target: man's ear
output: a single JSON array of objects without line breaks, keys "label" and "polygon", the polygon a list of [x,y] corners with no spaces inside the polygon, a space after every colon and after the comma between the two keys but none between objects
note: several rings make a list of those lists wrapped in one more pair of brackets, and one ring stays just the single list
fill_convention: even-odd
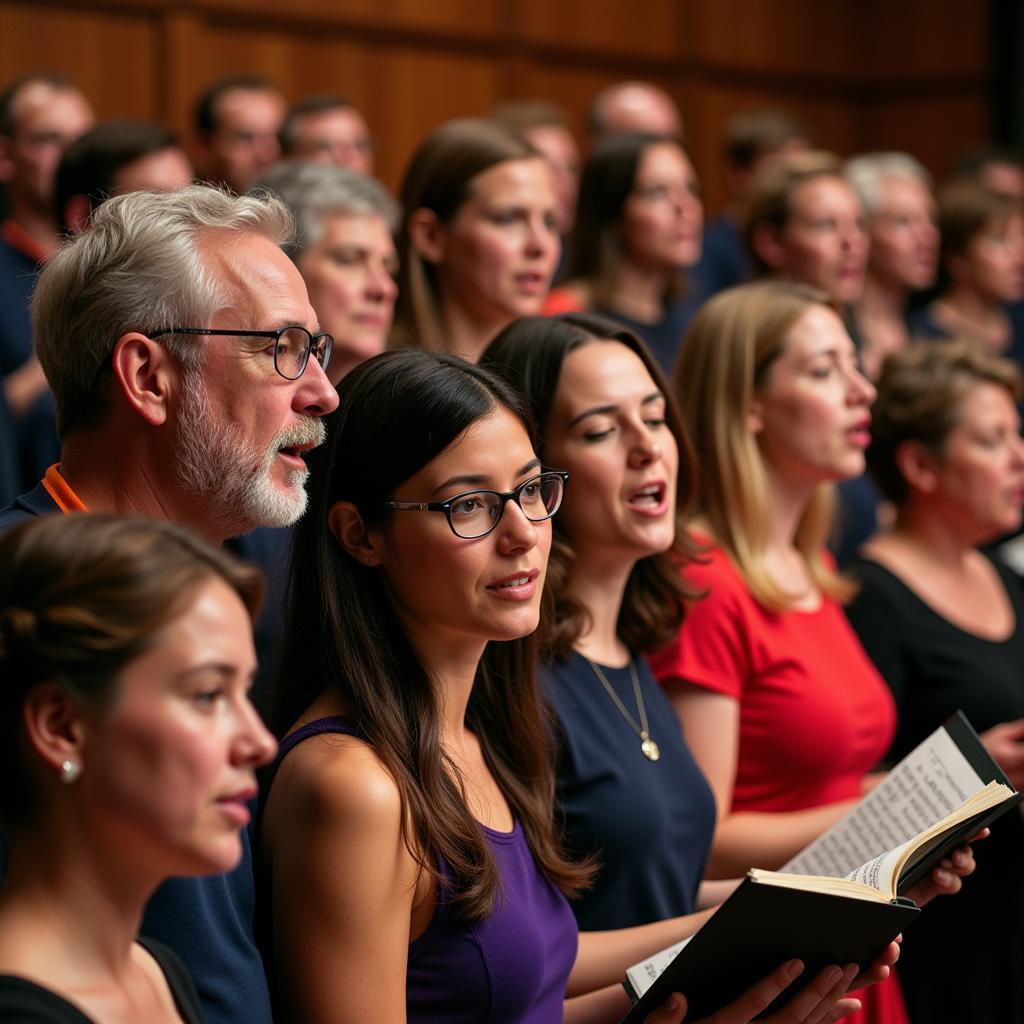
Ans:
[{"label": "man's ear", "polygon": [[86,733],[85,722],[80,707],[67,691],[54,682],[39,683],[29,691],[22,705],[22,719],[30,745],[43,760],[55,773],[60,774],[65,762],[72,762],[79,770],[82,764]]},{"label": "man's ear", "polygon": [[897,448],[894,454],[894,460],[909,489],[925,495],[933,494],[938,486],[938,467],[936,457],[917,441],[904,441]]},{"label": "man's ear", "polygon": [[428,262],[438,264],[444,261],[446,234],[445,229],[434,211],[424,208],[418,208],[410,214],[408,228],[410,241],[422,258]]},{"label": "man's ear", "polygon": [[762,262],[774,271],[778,270],[783,267],[785,260],[785,251],[778,232],[772,225],[766,222],[760,222],[755,227],[751,237],[751,245],[754,251]]},{"label": "man's ear", "polygon": [[180,372],[163,346],[140,332],[129,332],[118,339],[114,348],[112,360],[115,380],[126,402],[149,424],[156,427],[167,422],[169,401],[173,384]]},{"label": "man's ear", "polygon": [[327,516],[328,528],[346,552],[357,561],[366,566],[373,567],[381,564],[383,553],[383,539],[379,533],[368,529],[355,505],[347,501],[339,501],[332,506]]}]

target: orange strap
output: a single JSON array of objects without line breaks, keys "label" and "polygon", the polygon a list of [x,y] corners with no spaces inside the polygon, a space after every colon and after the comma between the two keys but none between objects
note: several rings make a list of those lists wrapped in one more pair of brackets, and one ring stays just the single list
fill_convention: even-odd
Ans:
[{"label": "orange strap", "polygon": [[12,219],[9,218],[0,223],[0,237],[6,242],[29,259],[37,263],[42,263],[49,257],[50,251],[33,237]]},{"label": "orange strap", "polygon": [[59,472],[59,464],[53,464],[46,470],[42,482],[44,488],[57,505],[62,513],[87,512],[87,507]]}]

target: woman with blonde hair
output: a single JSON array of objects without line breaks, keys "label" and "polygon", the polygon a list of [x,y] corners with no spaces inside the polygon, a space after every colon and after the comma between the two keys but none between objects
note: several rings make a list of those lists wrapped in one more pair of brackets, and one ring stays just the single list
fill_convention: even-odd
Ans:
[{"label": "woman with blonde hair", "polygon": [[557,220],[557,203],[550,169],[539,151],[498,124],[482,119],[466,118],[441,124],[417,149],[406,172],[400,195],[403,213],[397,246],[401,264],[392,345],[447,352],[475,361],[492,338],[514,318],[540,312],[558,262],[560,247]]},{"label": "woman with blonde hair", "polygon": [[[892,528],[868,542],[853,568],[861,586],[849,609],[850,621],[894,693],[899,721],[888,759],[900,759],[959,708],[968,716],[989,752],[1017,788],[1024,786],[1024,585],[1015,571],[978,549],[1021,525],[1024,502],[1024,443],[1020,436],[1021,371],[1013,362],[993,356],[968,340],[917,344],[888,358],[879,381],[867,465],[897,512]],[[1024,819],[1011,813],[993,825],[991,839],[979,847],[980,874],[961,897],[931,911],[927,929],[908,946],[907,968],[900,971],[913,1020],[968,1020],[981,1024],[1024,1019],[1024,980],[1014,966],[1024,961],[1024,884],[1018,871],[1024,842]],[[958,959],[958,970],[940,986],[934,985],[933,964],[965,935],[973,936],[971,948]]]},{"label": "woman with blonde hair", "polygon": [[[709,862],[710,877],[732,877],[754,866],[777,869],[846,812],[862,794],[865,777],[887,751],[895,729],[895,710],[890,692],[856,639],[840,605],[852,588],[838,576],[824,548],[831,521],[835,483],[863,472],[874,389],[858,370],[853,344],[824,294],[800,285],[761,282],[718,294],[701,310],[687,335],[673,384],[701,469],[691,527],[708,548],[703,558],[682,568],[685,581],[707,594],[690,606],[676,640],[653,658],[654,671],[671,698],[689,744],[714,793],[719,817]],[[898,1022],[906,1019],[898,987],[888,982],[864,992],[860,1021]],[[933,880],[940,886],[959,887],[949,861]]]}]

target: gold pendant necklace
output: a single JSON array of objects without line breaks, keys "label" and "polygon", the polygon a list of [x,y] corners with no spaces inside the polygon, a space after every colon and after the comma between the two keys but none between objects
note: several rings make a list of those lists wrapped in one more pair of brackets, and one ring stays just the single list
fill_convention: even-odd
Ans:
[{"label": "gold pendant necklace", "polygon": [[640,748],[644,756],[653,763],[660,759],[660,750],[658,745],[649,735],[646,711],[641,692],[635,660],[631,659],[629,666],[631,679],[640,720],[639,725],[625,707],[607,678],[599,666],[584,656],[585,660],[598,678],[619,711],[630,726],[638,735],[641,741]]}]

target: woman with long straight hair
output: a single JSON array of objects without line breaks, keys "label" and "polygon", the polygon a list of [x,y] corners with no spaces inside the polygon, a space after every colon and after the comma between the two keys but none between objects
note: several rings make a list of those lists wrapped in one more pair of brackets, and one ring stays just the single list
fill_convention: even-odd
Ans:
[{"label": "woman with long straight hair", "polygon": [[[503,331],[487,350],[483,362],[520,384],[539,428],[541,459],[569,470],[573,484],[555,522],[540,632],[543,688],[555,711],[558,737],[557,800],[568,847],[577,858],[598,857],[600,865],[592,885],[572,906],[582,929],[617,928],[682,917],[713,901],[697,899],[716,818],[713,796],[687,747],[670,704],[652,676],[645,657],[673,638],[683,618],[684,599],[695,594],[679,577],[678,566],[693,559],[695,548],[683,525],[696,475],[693,453],[666,380],[643,342],[613,320],[591,314],[565,314],[555,317],[522,319]],[[684,927],[691,932],[704,918],[695,916]]]},{"label": "woman with long straight hair", "polygon": [[[619,984],[627,967],[680,936],[660,925],[579,936],[566,898],[584,890],[593,868],[567,859],[554,828],[554,784],[547,727],[534,682],[535,642],[553,516],[561,503],[567,475],[541,466],[529,417],[518,395],[494,373],[449,356],[401,351],[373,358],[344,379],[328,445],[314,453],[311,506],[298,531],[290,600],[291,618],[273,719],[283,739],[261,826],[268,952],[277,964],[278,1004],[289,1019],[305,1022],[546,1022],[618,1020],[628,1005]],[[821,1020],[846,1011],[839,980],[825,974],[794,999],[786,1021]],[[722,1024],[750,1021],[796,974],[789,963],[719,1015]],[[651,1019],[679,1022],[685,1005],[677,996]]]},{"label": "woman with long straight hair", "polygon": [[560,251],[556,199],[551,171],[540,152],[495,122],[467,117],[442,124],[419,146],[408,166],[400,193],[403,215],[398,238],[400,265],[392,347],[450,352],[475,362],[489,341],[516,317],[540,312],[557,265]]}]

